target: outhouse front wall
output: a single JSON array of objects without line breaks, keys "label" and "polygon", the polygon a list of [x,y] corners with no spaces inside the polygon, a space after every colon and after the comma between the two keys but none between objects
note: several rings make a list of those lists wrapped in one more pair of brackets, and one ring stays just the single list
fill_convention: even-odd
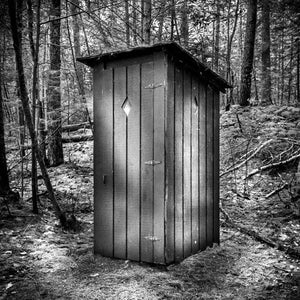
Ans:
[{"label": "outhouse front wall", "polygon": [[[94,70],[94,96],[95,142],[94,146],[95,196],[95,211],[94,215],[95,237],[95,251],[106,256],[149,262],[164,263],[165,259],[165,220],[164,216],[165,174],[165,127],[164,120],[166,80],[166,69],[164,53],[159,52],[130,60],[116,60],[112,62],[100,63]],[[159,162],[156,166],[151,165],[152,160]],[[125,112],[126,106],[128,117]]]}]

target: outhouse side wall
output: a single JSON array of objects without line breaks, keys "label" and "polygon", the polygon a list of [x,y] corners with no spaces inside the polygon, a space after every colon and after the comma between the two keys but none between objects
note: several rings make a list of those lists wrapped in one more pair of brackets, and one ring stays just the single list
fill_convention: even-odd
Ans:
[{"label": "outhouse side wall", "polygon": [[181,62],[173,58],[168,58],[168,76],[166,118],[167,137],[166,146],[166,180],[167,184],[166,203],[166,263],[178,261],[207,247],[219,242],[219,137],[219,92],[214,90],[193,71]]},{"label": "outhouse side wall", "polygon": [[[94,214],[94,248],[95,252],[105,256],[155,263],[165,263],[165,220],[164,216],[165,174],[165,135],[164,122],[166,66],[163,52],[154,52],[153,54],[140,57],[114,60],[99,64],[94,70],[94,118],[95,122],[94,159],[94,191],[95,195]],[[124,110],[125,106],[131,107],[127,117]],[[160,163],[154,166],[150,162],[154,160]]]}]

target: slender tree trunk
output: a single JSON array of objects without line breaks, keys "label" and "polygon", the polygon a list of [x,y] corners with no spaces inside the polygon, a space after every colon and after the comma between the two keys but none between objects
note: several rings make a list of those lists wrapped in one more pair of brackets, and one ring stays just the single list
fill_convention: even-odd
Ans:
[{"label": "slender tree trunk", "polygon": [[292,81],[294,76],[292,72],[293,70],[293,51],[294,43],[293,36],[291,36],[290,51],[289,73],[288,84],[288,93],[287,102],[289,106],[291,101],[292,87]]},{"label": "slender tree trunk", "polygon": [[137,15],[138,5],[138,0],[133,0],[132,5],[133,6],[132,11],[132,16],[133,14],[132,19],[133,19],[132,24],[134,25],[132,25],[134,29],[133,32],[133,41],[136,46],[137,44],[137,36],[138,36],[137,32],[138,32],[137,26],[137,22],[138,16],[137,18],[138,13]]},{"label": "slender tree trunk", "polygon": [[[228,39],[227,48],[226,67],[226,78],[229,83],[233,84],[233,75],[231,69],[231,52],[233,39],[236,31],[238,19],[239,7],[239,0],[236,1],[235,16],[233,28],[231,34],[229,34],[229,27],[228,30]],[[230,89],[229,93],[226,93],[230,96],[228,96],[226,105],[228,105],[230,102],[232,105],[233,101],[233,89]],[[228,18],[230,14],[230,7],[229,5]]]},{"label": "slender tree trunk", "polygon": [[300,103],[300,41],[298,38],[297,45],[297,78],[296,87],[297,101],[299,105]]},{"label": "slender tree trunk", "polygon": [[130,0],[125,0],[125,20],[126,36],[126,43],[127,47],[130,47],[130,31],[129,16],[129,12],[128,1]]},{"label": "slender tree trunk", "polygon": [[247,13],[246,30],[246,34],[244,44],[244,50],[242,63],[241,78],[241,89],[239,103],[242,107],[243,106],[249,105],[249,101],[251,93],[251,82],[253,63],[254,50],[255,38],[256,27],[257,9],[257,0],[248,0]]},{"label": "slender tree trunk", "polygon": [[[37,128],[36,123],[36,107],[38,92],[38,61],[39,49],[40,27],[40,0],[37,0],[37,17],[36,24],[37,28],[36,39],[36,46],[34,46],[33,33],[33,17],[32,4],[31,0],[27,0],[28,24],[29,39],[31,51],[33,62],[32,95],[32,115],[33,123],[35,134],[37,134],[36,129]],[[35,152],[36,152],[35,146],[33,143],[32,148],[32,196],[33,212],[37,214],[38,212],[38,194],[37,173],[37,165]]]},{"label": "slender tree trunk", "polygon": [[[216,0],[216,20],[215,35],[215,39],[214,56],[213,67],[216,72],[218,72],[219,66],[219,56],[220,38],[220,3],[219,1],[221,0]],[[229,9],[230,11],[230,8]]]},{"label": "slender tree trunk", "polygon": [[261,56],[262,54],[262,75],[261,73],[262,84],[261,105],[268,105],[272,103],[271,98],[271,82],[270,59],[270,48],[271,44],[270,35],[270,5],[269,0],[262,0],[262,27],[261,31],[262,45]]},{"label": "slender tree trunk", "polygon": [[151,23],[152,5],[152,1],[150,0],[142,0],[142,34],[143,42],[147,44],[150,44],[151,38]]},{"label": "slender tree trunk", "polygon": [[9,6],[9,11],[13,41],[15,53],[16,67],[18,75],[21,97],[21,99],[27,124],[32,142],[35,146],[37,160],[38,160],[45,184],[56,215],[60,222],[63,227],[66,227],[67,224],[66,215],[62,212],[58,203],[56,200],[51,182],[45,165],[37,146],[37,141],[34,129],[33,122],[31,114],[29,105],[29,101],[24,72],[22,56],[21,47],[20,48],[21,42],[19,38],[18,29],[16,18],[16,0],[12,0],[8,2]]},{"label": "slender tree trunk", "polygon": [[183,40],[183,44],[186,48],[188,46],[189,36],[188,18],[187,13],[187,0],[184,0],[181,9],[181,19],[182,17],[181,24],[181,36]]},{"label": "slender tree trunk", "polygon": [[48,88],[48,103],[47,101],[48,109],[48,160],[50,166],[56,166],[64,162],[63,153],[62,139],[61,126],[61,112],[60,69],[61,65],[60,52],[60,20],[59,20],[61,13],[61,0],[51,0],[51,10],[50,15],[54,20],[50,24],[50,64]]},{"label": "slender tree trunk", "polygon": [[7,164],[5,147],[4,130],[4,113],[3,106],[4,108],[4,103],[2,95],[2,73],[0,69],[0,195],[4,195],[8,193],[10,190],[9,182],[9,178],[7,168]]},{"label": "slender tree trunk", "polygon": [[80,31],[78,19],[78,15],[74,15],[78,12],[79,2],[78,0],[73,0],[71,6],[71,14],[75,16],[73,16],[73,33],[74,49],[74,53],[73,54],[73,49],[70,38],[70,46],[72,47],[73,61],[76,75],[78,88],[83,114],[83,120],[81,121],[87,121],[89,117],[85,95],[84,84],[84,79],[83,66],[80,62],[76,62],[76,57],[80,57],[81,55]]},{"label": "slender tree trunk", "polygon": [[175,0],[171,0],[170,15],[171,13],[171,25],[170,40],[172,41],[174,40],[174,36],[175,20],[175,14],[176,16],[175,7]]},{"label": "slender tree trunk", "polygon": [[90,55],[90,50],[88,41],[87,34],[85,28],[84,22],[83,21],[81,13],[80,15],[81,27],[82,27],[84,35],[85,42],[88,55]]},{"label": "slender tree trunk", "polygon": [[158,19],[159,24],[158,35],[158,41],[162,42],[161,41],[162,39],[163,27],[164,23],[165,13],[166,0],[161,0],[160,3],[161,3],[160,12]]},{"label": "slender tree trunk", "polygon": [[281,91],[280,102],[282,106],[283,104],[284,97],[285,83],[285,75],[284,62],[285,46],[285,41],[284,37],[285,35],[284,28],[282,29],[281,40],[281,76],[280,74],[281,82]]}]

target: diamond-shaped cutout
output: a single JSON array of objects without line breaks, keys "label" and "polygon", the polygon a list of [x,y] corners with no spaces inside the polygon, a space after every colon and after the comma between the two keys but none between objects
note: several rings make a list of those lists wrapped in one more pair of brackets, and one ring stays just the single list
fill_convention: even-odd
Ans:
[{"label": "diamond-shaped cutout", "polygon": [[198,114],[198,106],[199,106],[197,97],[195,95],[194,100],[194,113],[195,115]]},{"label": "diamond-shaped cutout", "polygon": [[126,115],[127,116],[128,116],[131,110],[131,106],[132,107],[130,102],[129,101],[127,97],[126,98],[121,106],[121,107],[125,113]]},{"label": "diamond-shaped cutout", "polygon": [[198,100],[196,96],[194,98],[194,103],[198,108]]}]

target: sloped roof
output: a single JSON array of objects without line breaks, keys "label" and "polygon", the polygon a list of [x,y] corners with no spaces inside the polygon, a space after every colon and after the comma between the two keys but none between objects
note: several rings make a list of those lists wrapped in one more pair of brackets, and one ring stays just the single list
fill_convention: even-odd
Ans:
[{"label": "sloped roof", "polygon": [[197,72],[198,72],[203,79],[208,82],[220,91],[225,92],[225,88],[231,88],[232,86],[224,79],[201,62],[190,53],[178,44],[174,42],[163,42],[165,43],[160,43],[149,46],[141,46],[118,51],[103,53],[96,55],[84,57],[77,58],[77,61],[81,62],[91,67],[95,66],[101,62],[113,61],[113,60],[122,58],[124,59],[141,55],[150,54],[156,51],[163,51],[174,56],[190,66]]}]

